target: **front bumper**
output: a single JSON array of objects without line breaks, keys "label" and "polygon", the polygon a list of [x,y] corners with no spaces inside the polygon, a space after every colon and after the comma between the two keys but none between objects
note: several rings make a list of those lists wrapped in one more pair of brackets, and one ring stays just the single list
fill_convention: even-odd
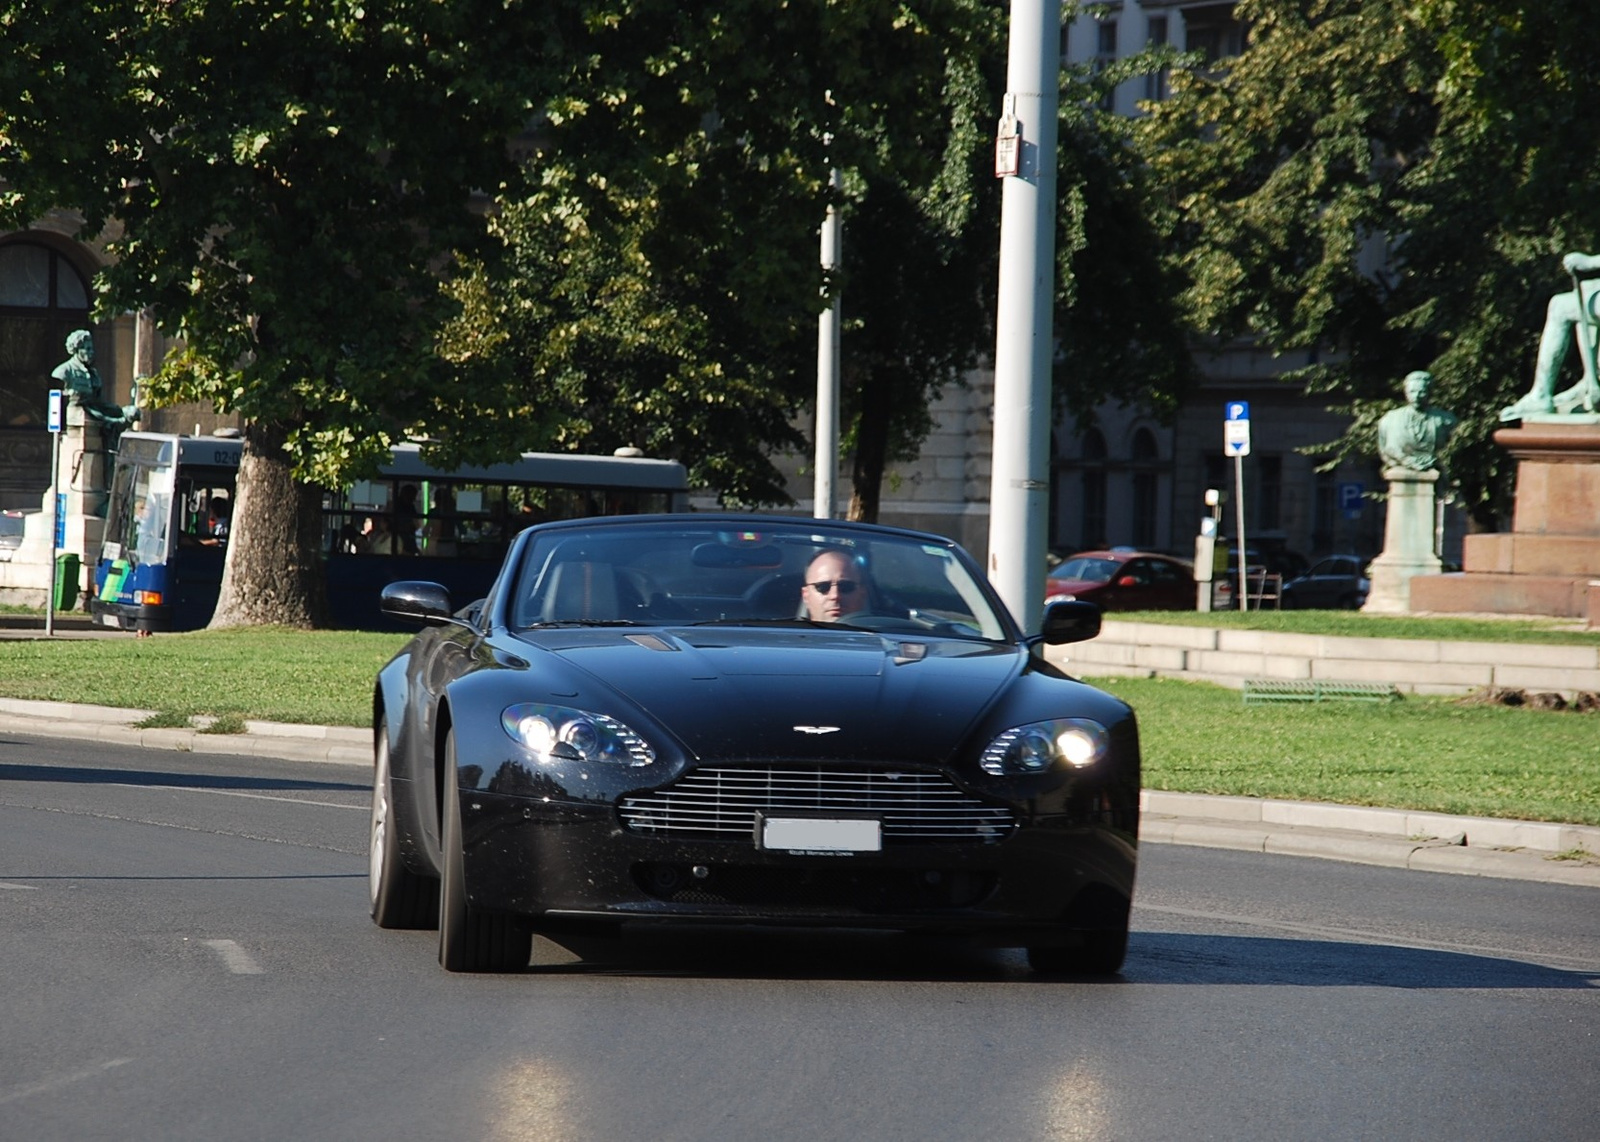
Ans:
[{"label": "front bumper", "polygon": [[1097,813],[1098,821],[1063,815],[1028,818],[1010,837],[990,843],[899,844],[871,853],[804,855],[758,848],[753,837],[743,840],[683,840],[644,835],[625,828],[614,807],[602,804],[552,801],[467,789],[461,792],[466,890],[473,906],[522,915],[547,930],[586,924],[611,925],[630,921],[870,928],[981,936],[996,944],[1041,942],[1076,931],[1125,929],[1135,878],[1137,803]]},{"label": "front bumper", "polygon": [[173,629],[173,608],[168,605],[142,605],[115,603],[95,598],[90,601],[90,611],[95,624],[116,629],[146,632],[167,632]]}]

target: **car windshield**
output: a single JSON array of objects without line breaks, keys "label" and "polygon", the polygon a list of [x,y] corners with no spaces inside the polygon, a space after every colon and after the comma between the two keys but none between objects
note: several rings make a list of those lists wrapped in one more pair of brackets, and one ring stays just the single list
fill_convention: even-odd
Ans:
[{"label": "car windshield", "polygon": [[1098,583],[1108,582],[1121,565],[1117,560],[1089,557],[1074,557],[1063,562],[1050,572],[1050,578]]},{"label": "car windshield", "polygon": [[556,626],[675,625],[840,626],[898,634],[913,633],[986,640],[1007,639],[1007,628],[968,564],[950,544],[864,529],[830,528],[825,521],[805,521],[790,525],[761,520],[756,530],[731,529],[727,521],[643,521],[548,528],[530,537],[509,604],[509,623],[519,629]]}]

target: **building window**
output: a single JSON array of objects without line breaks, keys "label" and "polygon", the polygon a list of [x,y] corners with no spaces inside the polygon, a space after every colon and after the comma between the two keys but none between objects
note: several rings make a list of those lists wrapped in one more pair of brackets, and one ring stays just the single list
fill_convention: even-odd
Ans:
[{"label": "building window", "polygon": [[[1113,20],[1101,20],[1097,27],[1097,44],[1094,62],[1094,72],[1097,76],[1103,73],[1117,57],[1117,22]],[[1108,89],[1098,103],[1100,110],[1108,112],[1114,110],[1114,89]]]},{"label": "building window", "polygon": [[[1169,93],[1169,69],[1163,68],[1146,76],[1146,100],[1153,102],[1165,99]],[[1147,47],[1154,49],[1166,46],[1169,41],[1168,18],[1163,15],[1149,17],[1147,25]]]},{"label": "building window", "polygon": [[1256,516],[1258,529],[1264,532],[1278,531],[1282,526],[1282,474],[1283,468],[1282,457],[1277,455],[1261,455],[1258,464],[1258,483]]},{"label": "building window", "polygon": [[1108,543],[1107,532],[1106,444],[1103,435],[1096,429],[1091,429],[1084,434],[1082,445],[1083,511],[1081,549],[1096,549],[1105,547]]},{"label": "building window", "polygon": [[55,310],[85,311],[89,308],[88,293],[84,280],[67,260],[50,248],[30,242],[14,242],[0,247],[0,309]]},{"label": "building window", "polygon": [[1244,25],[1235,18],[1233,3],[1224,3],[1184,9],[1185,42],[1187,51],[1200,53],[1206,63],[1240,55],[1244,45]]},{"label": "building window", "polygon": [[[1337,535],[1339,510],[1336,474],[1333,470],[1323,470],[1319,468],[1315,475],[1313,517],[1311,543],[1312,553],[1326,552],[1334,547]],[[1329,462],[1331,457],[1321,457],[1318,465]]]},{"label": "building window", "polygon": [[[89,285],[70,260],[49,246],[34,241],[20,240],[0,244],[0,427],[43,431],[51,370],[66,357],[65,337],[75,329],[89,327]],[[47,462],[39,483],[42,488],[49,480]],[[0,487],[8,482],[1,476]]]},{"label": "building window", "polygon": [[1158,486],[1157,466],[1159,457],[1154,435],[1147,429],[1140,428],[1134,435],[1132,445],[1133,476],[1132,485],[1133,498],[1132,541],[1136,547],[1149,548],[1155,546],[1157,523]]}]

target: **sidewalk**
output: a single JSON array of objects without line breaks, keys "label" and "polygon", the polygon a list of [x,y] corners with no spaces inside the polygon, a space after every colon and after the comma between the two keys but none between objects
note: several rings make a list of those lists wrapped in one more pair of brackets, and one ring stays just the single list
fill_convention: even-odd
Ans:
[{"label": "sidewalk", "polygon": [[[1141,841],[1302,856],[1400,868],[1600,888],[1600,827],[1462,817],[1398,810],[1149,791],[1142,793]],[[141,729],[135,725],[151,712],[81,704],[0,699],[0,731],[208,754],[259,756],[306,762],[333,762],[371,766],[370,730],[248,721],[243,734],[207,734],[198,729]]]}]

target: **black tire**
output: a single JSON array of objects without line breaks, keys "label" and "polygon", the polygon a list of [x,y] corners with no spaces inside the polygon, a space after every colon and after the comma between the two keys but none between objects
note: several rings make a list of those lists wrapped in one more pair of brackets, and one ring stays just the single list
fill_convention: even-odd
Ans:
[{"label": "black tire", "polygon": [[400,854],[400,844],[394,825],[392,782],[389,743],[383,726],[376,727],[374,783],[369,835],[369,880],[370,912],[375,924],[384,929],[430,929],[438,925],[439,885],[437,880],[414,873],[406,867]]},{"label": "black tire", "polygon": [[518,972],[528,966],[532,949],[532,929],[515,917],[474,907],[468,902],[465,883],[463,839],[454,734],[447,730],[445,742],[443,808],[441,833],[442,871],[439,910],[439,960],[442,967],[451,972]]},{"label": "black tire", "polygon": [[1030,946],[1027,950],[1029,964],[1034,973],[1050,975],[1110,976],[1119,972],[1125,959],[1128,936],[1127,928],[1115,930],[1096,930],[1082,932],[1082,943],[1072,946]]},{"label": "black tire", "polygon": [[1348,594],[1341,597],[1337,604],[1337,609],[1346,610],[1359,610],[1362,604],[1360,597],[1354,594]]}]

